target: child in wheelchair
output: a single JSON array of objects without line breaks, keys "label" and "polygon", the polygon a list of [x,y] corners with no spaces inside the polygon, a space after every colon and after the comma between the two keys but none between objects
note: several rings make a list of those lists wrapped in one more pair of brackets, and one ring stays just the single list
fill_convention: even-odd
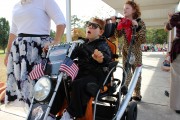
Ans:
[{"label": "child in wheelchair", "polygon": [[[93,95],[87,89],[87,84],[90,83],[96,83],[100,88],[102,84],[105,77],[107,73],[103,70],[103,68],[108,66],[112,59],[111,51],[107,43],[105,38],[101,37],[104,31],[105,23],[103,20],[97,18],[93,18],[91,21],[87,22],[86,27],[86,36],[85,43],[81,44],[80,46],[76,47],[71,56],[71,60],[72,59],[78,58],[78,63],[79,71],[77,77],[73,80],[71,84],[70,99],[68,102],[67,108],[65,109],[63,114],[61,118],[61,120],[69,120],[75,118],[80,118],[84,116],[86,111],[87,104],[90,99]],[[64,85],[62,82],[58,90],[55,99],[52,105],[50,113],[47,120],[54,120],[56,115],[62,107],[64,103],[65,95]]]}]

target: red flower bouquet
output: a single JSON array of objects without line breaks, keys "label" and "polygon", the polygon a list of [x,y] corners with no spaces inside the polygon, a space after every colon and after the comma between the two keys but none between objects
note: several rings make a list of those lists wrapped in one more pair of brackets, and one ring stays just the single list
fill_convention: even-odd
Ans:
[{"label": "red flower bouquet", "polygon": [[120,20],[117,27],[117,31],[118,30],[124,29],[125,31],[128,42],[129,44],[131,42],[132,28],[132,21],[126,18],[122,18],[121,21]]}]

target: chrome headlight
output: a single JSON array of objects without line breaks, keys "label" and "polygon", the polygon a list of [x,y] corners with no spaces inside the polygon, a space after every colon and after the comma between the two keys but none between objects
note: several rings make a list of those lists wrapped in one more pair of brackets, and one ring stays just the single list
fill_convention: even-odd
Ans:
[{"label": "chrome headlight", "polygon": [[39,101],[43,101],[43,100],[47,99],[51,91],[51,87],[52,87],[50,79],[47,77],[44,76],[40,78],[36,83],[34,87],[34,96],[35,100]]}]

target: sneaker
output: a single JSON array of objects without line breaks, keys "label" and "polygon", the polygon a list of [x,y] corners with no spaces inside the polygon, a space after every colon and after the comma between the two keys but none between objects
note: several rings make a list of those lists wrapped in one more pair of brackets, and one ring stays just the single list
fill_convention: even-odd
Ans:
[{"label": "sneaker", "polygon": [[56,118],[49,115],[46,120],[56,120]]},{"label": "sneaker", "polygon": [[66,110],[63,114],[63,115],[60,120],[73,120],[70,115]]},{"label": "sneaker", "polygon": [[176,110],[174,111],[178,114],[180,114],[180,110]]},{"label": "sneaker", "polygon": [[165,95],[165,96],[169,97],[169,93],[166,89],[164,93]]},{"label": "sneaker", "polygon": [[136,101],[140,102],[142,98],[141,94],[140,96],[132,96],[132,99]]},{"label": "sneaker", "polygon": [[134,92],[132,96],[132,99],[139,102],[141,101],[142,97],[140,94],[141,93],[138,93]]}]

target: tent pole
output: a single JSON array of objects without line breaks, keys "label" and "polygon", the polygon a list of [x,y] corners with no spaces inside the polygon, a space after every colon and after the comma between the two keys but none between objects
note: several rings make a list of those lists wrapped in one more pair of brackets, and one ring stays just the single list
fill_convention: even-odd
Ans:
[{"label": "tent pole", "polygon": [[66,0],[66,40],[67,42],[71,42],[72,41],[71,32],[71,0]]}]

